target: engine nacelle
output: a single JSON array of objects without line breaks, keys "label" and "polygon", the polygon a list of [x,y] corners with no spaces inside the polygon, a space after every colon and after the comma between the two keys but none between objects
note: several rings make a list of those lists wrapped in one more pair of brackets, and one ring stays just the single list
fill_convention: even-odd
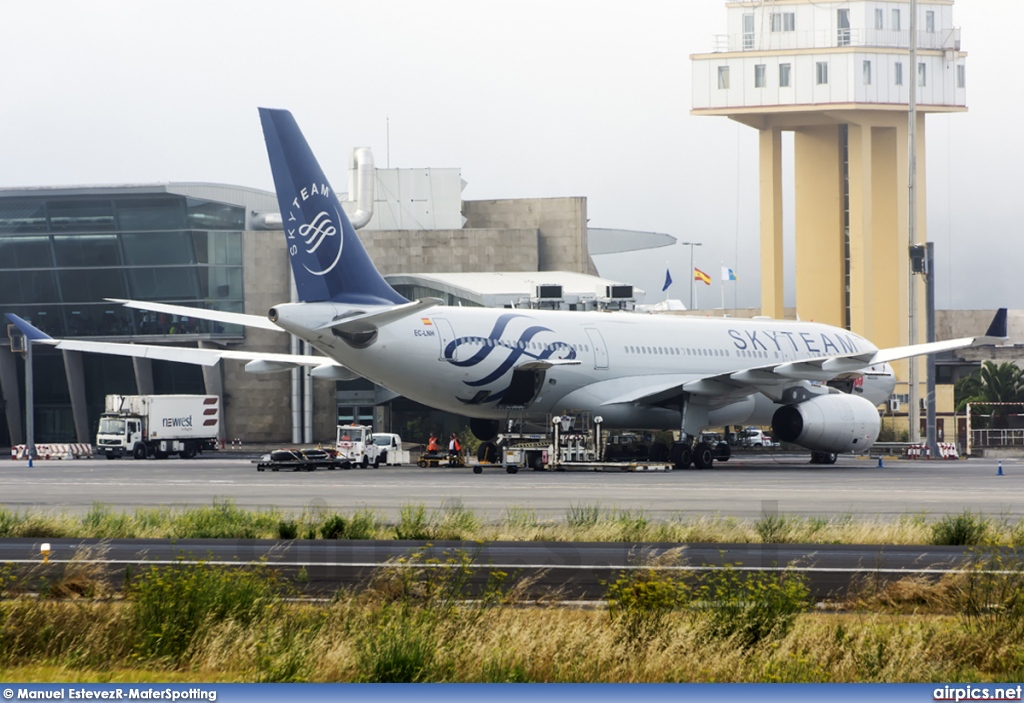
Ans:
[{"label": "engine nacelle", "polygon": [[798,404],[784,406],[778,409],[773,416],[772,427],[775,437],[780,440],[795,443],[812,450],[833,453],[866,451],[874,444],[878,437],[881,425],[879,413],[874,405],[863,397],[840,393],[834,393],[827,395],[819,396]]}]

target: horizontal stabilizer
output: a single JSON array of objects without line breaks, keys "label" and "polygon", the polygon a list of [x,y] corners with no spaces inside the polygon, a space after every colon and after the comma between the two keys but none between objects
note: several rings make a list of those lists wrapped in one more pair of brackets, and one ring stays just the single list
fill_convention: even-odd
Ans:
[{"label": "horizontal stabilizer", "polygon": [[424,310],[443,304],[441,299],[428,297],[411,302],[375,311],[361,311],[332,321],[318,328],[318,330],[334,329],[340,332],[360,332],[375,328],[418,313]]},{"label": "horizontal stabilizer", "polygon": [[281,331],[280,327],[271,322],[267,317],[263,316],[204,309],[178,305],[111,298],[105,300],[118,303],[125,307],[224,323],[277,331]]}]

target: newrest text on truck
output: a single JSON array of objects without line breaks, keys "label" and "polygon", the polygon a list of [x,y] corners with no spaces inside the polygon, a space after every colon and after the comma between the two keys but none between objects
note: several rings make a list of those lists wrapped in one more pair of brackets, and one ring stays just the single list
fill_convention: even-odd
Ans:
[{"label": "newrest text on truck", "polygon": [[176,453],[182,458],[191,458],[205,449],[216,449],[220,425],[220,404],[218,396],[196,395],[106,395],[105,411],[100,418],[95,448],[96,453],[111,459],[129,456],[139,459],[150,457],[162,459]]}]

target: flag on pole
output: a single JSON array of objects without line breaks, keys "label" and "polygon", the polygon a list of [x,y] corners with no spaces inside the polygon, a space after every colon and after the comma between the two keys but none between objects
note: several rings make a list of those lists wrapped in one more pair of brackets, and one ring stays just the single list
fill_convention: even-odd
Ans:
[{"label": "flag on pole", "polygon": [[666,269],[666,273],[665,282],[662,289],[663,292],[667,290],[671,286],[673,282],[670,273],[669,269]]},{"label": "flag on pole", "polygon": [[694,268],[694,281],[701,281],[707,285],[711,285],[711,279],[709,275],[697,268]]},{"label": "flag on pole", "polygon": [[722,268],[722,281],[736,281],[737,278],[733,270],[723,265]]}]

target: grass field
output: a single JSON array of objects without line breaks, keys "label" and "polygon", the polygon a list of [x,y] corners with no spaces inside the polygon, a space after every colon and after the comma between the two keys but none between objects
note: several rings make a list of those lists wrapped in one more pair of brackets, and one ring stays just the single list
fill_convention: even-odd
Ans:
[{"label": "grass field", "polygon": [[85,516],[0,511],[0,537],[360,539],[565,540],[599,541],[952,544],[979,544],[972,566],[935,584],[905,579],[880,588],[860,585],[842,603],[814,604],[799,573],[763,574],[727,569],[681,580],[680,571],[642,568],[626,571],[607,584],[604,603],[589,607],[560,601],[555,593],[541,601],[524,601],[526,586],[497,573],[483,593],[468,591],[472,555],[448,552],[449,570],[430,569],[417,552],[406,555],[404,568],[385,568],[361,588],[337,593],[329,602],[302,601],[291,584],[260,564],[230,569],[187,562],[125,574],[124,586],[112,586],[85,552],[57,573],[0,568],[0,678],[11,681],[107,682],[191,681],[768,682],[1020,681],[1024,676],[1024,572],[1017,561],[1004,561],[989,546],[1021,545],[1024,532],[1010,521],[968,513],[932,519],[911,515],[895,521],[817,520],[771,515],[752,521],[716,518],[651,521],[643,513],[589,505],[570,505],[563,521],[540,521],[530,510],[513,508],[499,522],[487,523],[456,503],[434,511],[418,504],[405,505],[397,522],[388,524],[373,513],[246,511],[225,500],[204,508],[117,512],[98,504]]},{"label": "grass field", "polygon": [[1024,523],[968,512],[946,516],[906,515],[894,520],[855,519],[851,515],[827,519],[768,514],[754,521],[715,516],[654,520],[641,511],[590,504],[569,505],[562,520],[541,520],[533,509],[508,507],[499,521],[486,522],[456,501],[433,510],[420,503],[403,505],[397,522],[389,522],[370,509],[344,515],[326,508],[294,514],[275,509],[243,510],[227,500],[219,500],[204,508],[145,508],[125,513],[97,503],[85,515],[16,511],[0,507],[0,537],[61,538],[138,538],[191,539],[206,538],[257,539],[374,539],[653,542],[794,543],[843,544],[927,544],[1024,546]]}]

